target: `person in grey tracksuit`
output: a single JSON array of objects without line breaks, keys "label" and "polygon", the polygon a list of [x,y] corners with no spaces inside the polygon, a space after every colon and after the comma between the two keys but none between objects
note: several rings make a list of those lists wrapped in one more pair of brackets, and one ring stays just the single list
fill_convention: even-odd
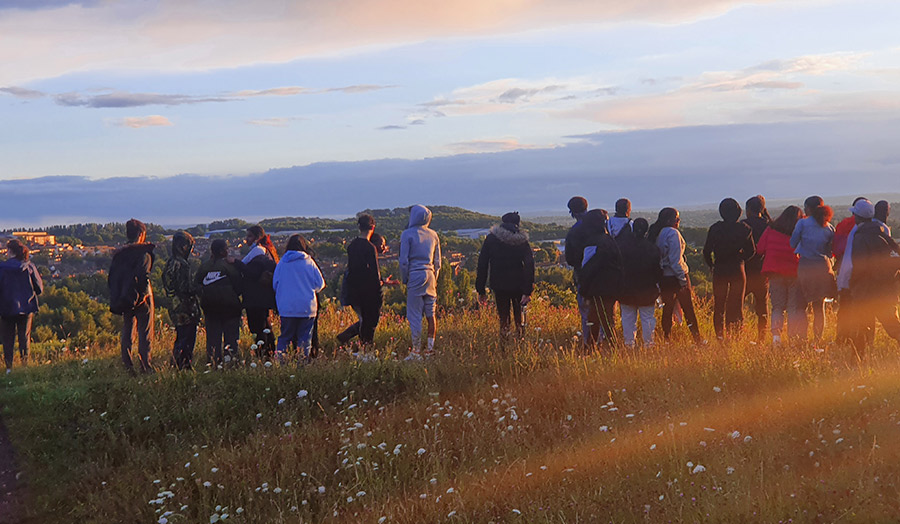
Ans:
[{"label": "person in grey tracksuit", "polygon": [[425,356],[433,355],[436,326],[434,314],[437,291],[437,277],[441,268],[441,252],[439,239],[437,233],[429,228],[433,213],[426,207],[421,205],[415,205],[410,208],[409,227],[401,234],[399,260],[402,282],[407,285],[407,319],[411,329],[412,345],[409,359],[421,359],[422,317],[426,318],[428,326],[427,341]]}]

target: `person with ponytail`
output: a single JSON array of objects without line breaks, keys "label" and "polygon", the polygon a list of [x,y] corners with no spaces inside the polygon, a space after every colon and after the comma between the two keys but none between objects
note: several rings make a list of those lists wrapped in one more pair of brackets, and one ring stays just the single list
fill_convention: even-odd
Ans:
[{"label": "person with ponytail", "polygon": [[798,279],[804,302],[813,306],[813,338],[816,345],[821,341],[825,325],[824,302],[825,298],[834,298],[837,293],[835,275],[833,269],[833,242],[836,231],[830,222],[833,216],[833,209],[826,205],[820,196],[811,196],[804,201],[806,217],[798,221],[791,236],[790,245],[799,256]]},{"label": "person with ponytail", "polygon": [[662,326],[664,335],[667,341],[671,333],[676,303],[680,304],[686,321],[695,343],[703,344],[692,300],[692,290],[689,275],[689,269],[684,256],[686,244],[678,229],[680,218],[678,211],[674,208],[663,208],[659,213],[657,221],[650,228],[650,239],[655,242],[660,251],[660,263],[663,274],[660,284],[661,297],[664,303],[662,318]]},{"label": "person with ponytail", "polygon": [[248,328],[254,337],[254,343],[257,347],[257,355],[262,358],[269,358],[275,352],[275,337],[270,319],[270,312],[276,305],[272,282],[273,275],[279,259],[277,251],[269,236],[260,225],[254,225],[247,229],[245,241],[251,248],[238,265],[241,270],[243,282],[243,304],[246,311]]},{"label": "person with ponytail", "polygon": [[11,258],[0,265],[0,334],[2,338],[7,375],[12,370],[14,354],[14,342],[18,339],[21,364],[27,365],[33,316],[38,310],[38,296],[43,292],[43,283],[37,268],[29,259],[29,248],[16,239],[7,242],[7,251]]},{"label": "person with ponytail", "polygon": [[[762,270],[764,256],[758,252],[745,263],[746,282],[745,296],[753,295],[754,309],[757,319],[757,330],[758,340],[762,341],[767,338],[768,318],[768,281]],[[772,221],[767,209],[765,198],[761,195],[756,195],[746,201],[745,209],[746,217],[742,222],[751,227],[754,243],[758,244],[763,234]]]}]

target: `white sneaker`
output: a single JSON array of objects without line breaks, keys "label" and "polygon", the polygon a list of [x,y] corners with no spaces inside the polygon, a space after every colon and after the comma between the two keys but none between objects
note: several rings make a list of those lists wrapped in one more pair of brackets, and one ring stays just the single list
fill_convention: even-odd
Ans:
[{"label": "white sneaker", "polygon": [[6,369],[6,374],[10,374],[12,371],[11,367]]},{"label": "white sneaker", "polygon": [[780,345],[781,343],[781,339],[780,335],[774,335],[772,341],[774,346],[775,345]]},{"label": "white sneaker", "polygon": [[420,352],[416,351],[410,351],[409,355],[403,360],[406,362],[420,362],[424,360],[422,355]]}]

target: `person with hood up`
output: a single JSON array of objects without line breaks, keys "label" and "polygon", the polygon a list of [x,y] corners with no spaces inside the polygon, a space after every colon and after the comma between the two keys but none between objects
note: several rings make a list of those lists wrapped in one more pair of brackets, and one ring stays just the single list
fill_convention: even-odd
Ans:
[{"label": "person with hood up", "polygon": [[243,279],[242,303],[246,312],[248,329],[253,334],[258,356],[268,359],[275,350],[275,337],[270,319],[270,311],[276,307],[272,282],[273,274],[279,258],[277,251],[269,236],[260,225],[254,225],[247,229],[245,241],[251,248],[238,265]]},{"label": "person with hood up", "polygon": [[194,238],[186,231],[175,232],[172,241],[171,255],[164,268],[162,278],[165,290],[173,300],[172,317],[175,324],[176,334],[173,350],[173,360],[177,369],[191,369],[197,333],[197,329],[200,319],[200,309],[197,294],[197,288],[193,277],[189,260],[194,246]]},{"label": "person with hood up", "polygon": [[652,347],[656,325],[655,312],[656,301],[659,296],[659,283],[662,277],[659,248],[646,238],[650,226],[646,219],[638,218],[633,221],[631,231],[626,231],[617,238],[622,257],[624,273],[622,289],[619,299],[624,342],[626,348],[634,348],[636,340],[638,313],[640,317],[643,343],[644,347]]},{"label": "person with hood up", "polygon": [[14,344],[18,338],[20,360],[23,365],[27,365],[30,346],[31,329],[33,317],[38,310],[38,297],[43,291],[42,279],[35,265],[30,261],[28,248],[16,238],[7,243],[8,260],[0,264],[0,337],[2,341],[7,374],[12,371],[14,355]]},{"label": "person with hood up", "polygon": [[648,235],[660,250],[660,263],[663,273],[660,285],[661,297],[664,303],[662,315],[662,327],[665,338],[669,339],[671,333],[676,302],[681,306],[684,318],[696,344],[703,344],[693,304],[693,298],[688,266],[685,257],[686,244],[679,230],[680,216],[676,208],[663,208],[659,213],[657,220],[650,228]]},{"label": "person with hood up", "polygon": [[833,209],[825,204],[820,196],[810,196],[804,203],[806,217],[797,222],[791,237],[790,244],[799,256],[798,279],[805,302],[812,305],[813,315],[813,341],[817,344],[821,341],[825,326],[824,302],[826,298],[833,298],[838,293],[833,268],[833,243],[835,232],[830,222],[833,215]]},{"label": "person with hood up", "polygon": [[321,272],[310,254],[309,244],[302,235],[296,234],[289,238],[285,252],[274,271],[273,284],[279,314],[281,318],[281,333],[277,340],[276,355],[279,361],[285,362],[288,345],[292,344],[300,350],[302,362],[308,362],[311,356],[312,332],[318,312],[318,303],[316,294],[325,288],[325,283]]},{"label": "person with hood up", "polygon": [[787,317],[787,336],[794,338],[802,338],[806,336],[807,324],[804,302],[797,278],[798,256],[790,245],[790,237],[798,221],[803,218],[802,210],[796,206],[788,206],[777,219],[773,221],[763,234],[757,246],[757,252],[763,256],[762,274],[766,277],[769,283],[772,312],[771,324],[772,342],[777,345],[781,343],[784,332],[785,317]]},{"label": "person with hood up", "polygon": [[748,225],[739,221],[742,211],[737,201],[731,198],[726,198],[719,204],[719,213],[723,220],[716,222],[709,229],[703,251],[704,260],[712,268],[714,303],[713,323],[718,340],[724,340],[726,322],[730,332],[739,332],[743,319],[743,303],[746,281],[745,264],[756,252],[752,228]]},{"label": "person with hood up", "polygon": [[516,211],[502,215],[501,224],[492,227],[482,246],[479,256],[475,287],[483,303],[486,299],[486,285],[489,285],[494,296],[499,317],[501,336],[506,337],[509,331],[511,310],[517,331],[521,334],[524,329],[522,308],[529,303],[534,283],[534,259],[527,232],[520,230],[520,216]]},{"label": "person with hood up", "polygon": [[[745,296],[753,295],[754,309],[757,319],[757,330],[758,340],[763,341],[766,337],[768,326],[768,282],[766,276],[762,273],[763,257],[757,249],[756,254],[745,262],[746,283],[745,290]],[[761,195],[757,195],[746,200],[746,217],[742,222],[748,225],[752,230],[754,243],[758,244],[765,231],[771,223],[771,218],[766,207],[765,198]]]},{"label": "person with hood up", "polygon": [[631,211],[631,203],[629,199],[625,198],[620,198],[615,205],[615,212],[614,216],[609,218],[607,225],[609,233],[612,237],[617,239],[621,233],[632,228],[632,222],[630,217]]},{"label": "person with hood up", "polygon": [[131,356],[132,336],[136,326],[141,372],[153,372],[150,361],[150,340],[153,328],[154,304],[153,292],[150,282],[150,274],[155,259],[154,252],[154,244],[146,242],[146,226],[140,221],[133,218],[125,223],[127,244],[117,250],[113,255],[108,277],[108,283],[110,295],[110,312],[123,316],[123,327],[121,335],[121,356],[126,371],[133,372],[134,368]]},{"label": "person with hood up", "polygon": [[897,274],[900,269],[900,248],[885,230],[885,226],[879,221],[874,219],[875,207],[869,200],[858,201],[851,209],[857,225],[847,252],[851,253],[853,270],[850,279],[850,287],[855,316],[858,322],[853,341],[858,353],[862,356],[873,338],[876,318],[890,337],[900,343],[900,320],[897,313],[897,291],[896,284]]},{"label": "person with hood up", "polygon": [[206,328],[207,348],[207,364],[215,368],[230,362],[238,356],[238,342],[240,334],[242,306],[241,299],[243,281],[239,269],[229,255],[227,241],[223,239],[216,239],[211,243],[210,257],[201,264],[194,281],[199,290],[200,304],[203,311]]},{"label": "person with hood up", "polygon": [[583,252],[585,245],[586,235],[583,225],[583,219],[588,209],[588,202],[584,197],[574,196],[568,201],[567,206],[570,214],[576,221],[567,233],[564,246],[566,263],[573,268],[573,283],[575,287],[577,303],[581,320],[581,330],[583,347],[587,349],[590,345],[588,318],[590,310],[588,302],[578,291],[579,286],[578,275],[582,265]]},{"label": "person with hood up", "polygon": [[407,319],[411,330],[412,348],[407,360],[421,360],[423,356],[420,352],[422,329],[422,318],[425,317],[428,327],[425,357],[432,356],[434,352],[434,342],[436,334],[435,305],[437,293],[437,277],[441,268],[441,251],[439,237],[429,226],[433,215],[427,207],[416,204],[410,208],[409,227],[401,234],[399,260],[402,281],[407,285]]},{"label": "person with hood up", "polygon": [[588,235],[586,240],[579,279],[579,293],[587,299],[590,307],[589,327],[590,331],[589,340],[592,346],[599,343],[601,330],[605,334],[604,345],[608,347],[616,344],[615,329],[615,303],[622,291],[622,284],[624,276],[622,257],[617,243],[609,234],[607,228],[608,213],[604,210],[597,209],[587,212],[583,220],[583,225]]}]

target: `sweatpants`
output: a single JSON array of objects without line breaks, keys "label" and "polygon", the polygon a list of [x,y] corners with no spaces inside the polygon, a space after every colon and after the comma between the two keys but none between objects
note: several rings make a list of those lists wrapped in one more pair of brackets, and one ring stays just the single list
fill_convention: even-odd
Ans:
[{"label": "sweatpants", "polygon": [[634,306],[625,304],[620,302],[620,308],[624,342],[626,347],[634,347],[636,340],[638,313],[640,317],[643,344],[646,347],[653,345],[654,333],[656,327],[655,310],[655,306]]},{"label": "sweatpants", "polygon": [[337,336],[339,342],[346,343],[358,335],[361,343],[366,344],[373,342],[376,329],[379,321],[382,304],[382,298],[379,294],[378,296],[358,300],[359,304],[352,304],[353,308],[359,318],[357,322],[351,325]]},{"label": "sweatpants", "polygon": [[410,327],[412,343],[412,347],[414,351],[419,351],[422,345],[422,337],[423,317],[430,318],[434,318],[436,297],[429,295],[407,295],[407,319]]},{"label": "sweatpants", "polygon": [[[589,341],[592,346],[601,341],[605,340],[605,344],[614,344],[616,339],[614,330],[615,318],[615,307],[616,301],[615,297],[601,296],[595,297],[586,297],[590,308],[589,317],[589,329],[590,337]],[[606,338],[601,338],[601,334],[606,334]]]},{"label": "sweatpants", "polygon": [[[253,343],[257,345],[257,355],[262,358],[271,355],[275,350],[275,337],[270,320],[270,310],[266,308],[256,308],[248,307],[246,310],[247,323],[249,331],[253,334],[254,338]],[[259,345],[260,340],[263,344]],[[268,333],[264,332],[268,329]]]},{"label": "sweatpants", "polygon": [[510,324],[510,313],[515,323],[516,330],[521,332],[523,328],[522,303],[521,303],[523,295],[521,291],[509,291],[492,289],[496,303],[497,311],[499,318],[501,335],[505,335],[509,332]]},{"label": "sweatpants", "polygon": [[[806,305],[803,299],[799,284],[796,278],[782,275],[770,275],[768,280],[769,284],[769,291],[772,307],[771,330],[772,335],[780,337],[787,336],[791,338],[805,339],[808,327],[806,313]],[[787,331],[784,330],[785,320],[787,324]]]},{"label": "sweatpants", "polygon": [[173,346],[173,360],[174,364],[177,369],[191,369],[192,367],[194,350],[197,336],[197,324],[195,323],[180,325],[175,327],[176,337]]},{"label": "sweatpants", "polygon": [[685,321],[696,343],[702,341],[692,299],[692,288],[689,281],[687,285],[682,287],[677,277],[673,276],[664,276],[660,283],[661,297],[664,303],[662,315],[662,327],[664,335],[667,340],[671,336],[672,322],[676,301],[681,307]]},{"label": "sweatpants", "polygon": [[138,341],[138,349],[141,372],[152,371],[150,360],[150,338],[152,337],[154,304],[152,295],[133,311],[124,312],[123,317],[123,326],[121,336],[121,355],[124,366],[127,370],[134,370],[131,354],[132,340],[135,330]]},{"label": "sweatpants", "polygon": [[729,331],[738,331],[743,321],[743,303],[746,280],[743,268],[731,274],[713,274],[713,281],[714,309],[713,316],[713,323],[716,335],[721,340],[725,335],[725,325],[727,324]]},{"label": "sweatpants", "polygon": [[308,359],[310,356],[312,337],[312,332],[315,322],[316,317],[281,317],[281,333],[277,340],[276,354],[282,356],[284,355],[291,343],[300,350],[303,359]]},{"label": "sweatpants", "polygon": [[2,339],[6,369],[12,368],[14,356],[14,343],[18,340],[20,358],[23,364],[27,363],[30,346],[30,339],[33,316],[33,313],[4,317],[0,320],[0,335]]},{"label": "sweatpants", "polygon": [[236,359],[239,354],[238,347],[238,342],[240,334],[241,320],[240,315],[236,316],[226,316],[215,314],[206,314],[205,318],[207,342],[206,346],[207,350],[207,363],[216,366],[224,362],[223,348],[227,348],[224,354]]},{"label": "sweatpants", "polygon": [[769,287],[767,275],[756,272],[747,272],[746,277],[745,296],[753,296],[754,311],[757,318],[757,333],[760,340],[765,338],[768,327],[768,300]]}]

